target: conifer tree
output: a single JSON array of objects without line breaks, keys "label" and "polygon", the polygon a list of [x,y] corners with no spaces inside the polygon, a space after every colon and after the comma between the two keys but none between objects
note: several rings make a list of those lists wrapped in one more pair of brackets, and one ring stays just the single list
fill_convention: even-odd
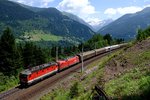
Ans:
[{"label": "conifer tree", "polygon": [[111,45],[112,40],[113,40],[110,34],[106,34],[103,38],[105,39],[103,40],[107,40],[109,45]]},{"label": "conifer tree", "polygon": [[11,32],[10,28],[6,28],[3,33],[0,39],[0,71],[4,73],[6,75],[16,75],[17,73],[17,68],[18,70],[21,65],[22,64],[21,57],[18,50],[17,51],[16,41],[15,43],[15,38]]},{"label": "conifer tree", "polygon": [[31,42],[29,42],[25,43],[25,46],[23,48],[23,52],[22,50],[23,54],[22,52],[23,56],[24,62],[24,68],[34,67],[34,66],[42,64],[47,62],[48,56],[48,54],[46,57],[46,51],[45,53],[46,50],[41,48],[41,47],[36,46],[36,45]]},{"label": "conifer tree", "polygon": [[36,65],[39,65],[47,62],[47,58],[48,58],[46,55],[45,50],[39,47],[35,46],[34,56],[35,54],[34,58],[35,57],[34,59],[36,60]]},{"label": "conifer tree", "polygon": [[34,55],[35,57],[34,52],[33,54],[35,47],[34,49],[33,43],[25,43],[25,45],[23,49],[23,56],[24,64],[24,68],[26,68],[31,67],[36,65],[36,62],[34,58],[35,58]]}]

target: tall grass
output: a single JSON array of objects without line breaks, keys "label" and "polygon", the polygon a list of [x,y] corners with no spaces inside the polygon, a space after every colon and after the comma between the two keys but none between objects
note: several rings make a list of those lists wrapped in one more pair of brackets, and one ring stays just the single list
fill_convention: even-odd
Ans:
[{"label": "tall grass", "polygon": [[4,76],[1,72],[0,74],[0,93],[4,91],[8,90],[13,87],[18,85],[19,79],[14,76],[8,77],[9,76]]},{"label": "tall grass", "polygon": [[148,94],[150,94],[150,61],[150,52],[148,51],[143,51],[145,52],[140,52],[137,54],[130,52],[125,55],[129,57],[127,58],[131,60],[134,67],[134,68],[115,79],[110,81],[109,82],[105,84],[105,90],[109,96],[110,96],[114,99],[120,99],[118,98],[134,100],[136,99],[137,100],[141,99],[140,100],[148,99]]}]

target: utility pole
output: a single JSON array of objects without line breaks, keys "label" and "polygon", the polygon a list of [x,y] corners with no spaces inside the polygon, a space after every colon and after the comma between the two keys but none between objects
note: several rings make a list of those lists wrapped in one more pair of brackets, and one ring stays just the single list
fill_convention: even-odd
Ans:
[{"label": "utility pole", "polygon": [[82,59],[81,57],[82,62],[81,71],[83,74],[83,69],[84,71],[83,66],[84,66],[83,61],[83,42],[82,44],[82,57],[81,55]]},{"label": "utility pole", "polygon": [[56,45],[56,63],[58,60],[58,47]]},{"label": "utility pole", "polygon": [[94,43],[95,47],[95,53],[97,56],[96,47],[96,42]]}]

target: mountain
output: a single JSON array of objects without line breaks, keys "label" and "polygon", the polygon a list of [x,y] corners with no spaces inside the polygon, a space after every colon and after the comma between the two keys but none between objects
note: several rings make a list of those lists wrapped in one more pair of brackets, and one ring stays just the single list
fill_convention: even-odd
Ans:
[{"label": "mountain", "polygon": [[76,21],[75,21],[68,17],[64,15],[58,10],[55,8],[37,8],[28,6],[24,6],[17,3],[6,0],[0,0],[0,31],[1,33],[4,28],[4,27],[9,26],[14,30],[15,35],[19,37],[26,33],[31,33],[36,30],[36,32],[41,31],[45,34],[51,34],[64,37],[77,38],[76,40],[78,39],[82,39],[86,40],[90,38],[93,34],[95,34],[90,28]]},{"label": "mountain", "polygon": [[17,2],[11,1],[18,4],[21,6],[34,12],[36,12],[44,10],[44,8],[33,7],[31,6],[25,5]]},{"label": "mountain", "polygon": [[[91,29],[96,32],[91,25],[90,25],[82,19],[79,17],[73,14],[66,12],[62,12],[63,15],[67,16],[73,20],[78,22],[89,27]],[[44,10],[46,8],[41,8],[28,6],[23,4],[17,3],[23,7],[28,9],[34,12],[38,12]]]},{"label": "mountain", "polygon": [[138,28],[142,28],[143,29],[149,26],[150,24],[150,7],[148,7],[139,12],[132,14],[127,14],[121,17],[113,22],[102,28],[98,31],[99,33],[104,34],[110,33],[113,37],[120,38],[124,38],[125,40],[129,40],[135,38],[136,33],[137,34],[136,32]]},{"label": "mountain", "polygon": [[87,26],[94,31],[93,27],[89,24],[79,17],[73,14],[66,12],[62,12],[62,14],[67,16],[72,19],[78,22]]},{"label": "mountain", "polygon": [[106,20],[100,21],[98,25],[92,25],[88,24],[93,22],[90,22],[88,23],[84,21],[84,20],[77,16],[73,14],[66,12],[62,12],[63,14],[76,21],[87,26],[91,29],[96,32],[101,28],[107,25],[112,22],[114,21],[112,19],[108,19]]},{"label": "mountain", "polygon": [[91,26],[95,29],[93,30],[96,31],[96,32],[102,28],[103,27],[111,23],[112,21],[113,23],[113,19],[106,19],[108,20],[104,20],[100,21],[98,25],[95,25]]},{"label": "mountain", "polygon": [[[67,16],[71,19],[80,23],[87,26],[91,29],[96,32],[91,25],[90,25],[82,19],[79,17],[73,14],[66,12],[60,12],[64,15]],[[43,10],[46,8],[41,8],[28,6],[23,4],[17,3],[23,7],[35,12],[38,12]]]},{"label": "mountain", "polygon": [[36,14],[33,12],[24,8],[19,6],[18,4],[5,0],[0,0],[0,20],[1,22],[8,21],[6,22],[10,21],[19,20],[24,20],[36,17]]}]

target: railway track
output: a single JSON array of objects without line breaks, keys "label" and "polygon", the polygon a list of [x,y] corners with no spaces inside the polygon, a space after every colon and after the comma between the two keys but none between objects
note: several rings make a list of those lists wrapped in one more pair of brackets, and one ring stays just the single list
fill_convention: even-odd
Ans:
[{"label": "railway track", "polygon": [[[26,88],[21,89],[19,86],[14,88],[10,90],[5,92],[5,93],[0,94],[0,100],[33,100],[31,99],[35,100],[35,96],[38,100],[38,98],[46,93],[58,82],[64,79],[69,75],[74,72],[80,69],[81,67],[81,63],[79,63],[68,69],[60,72],[55,75],[51,76],[51,77],[44,80],[36,84]],[[110,52],[106,52],[108,53],[101,54],[97,56],[92,58],[85,61],[84,62],[84,66],[86,66],[91,63],[97,59],[98,59],[106,55],[110,54]]]},{"label": "railway track", "polygon": [[18,86],[16,87],[11,89],[6,92],[0,94],[0,100],[7,96],[8,96],[21,90],[19,88]]},{"label": "railway track", "polygon": [[91,99],[93,100],[109,100],[108,96],[106,94],[102,88],[100,86],[96,85],[94,89],[96,89],[94,90],[98,93],[98,97],[94,98]]}]

